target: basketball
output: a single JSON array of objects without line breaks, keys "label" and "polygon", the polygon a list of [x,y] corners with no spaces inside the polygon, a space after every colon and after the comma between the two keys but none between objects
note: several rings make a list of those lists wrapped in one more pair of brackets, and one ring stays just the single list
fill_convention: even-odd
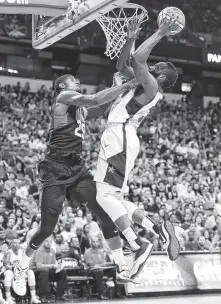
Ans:
[{"label": "basketball", "polygon": [[171,31],[171,35],[174,35],[182,31],[182,30],[185,26],[185,16],[181,10],[175,7],[168,7],[164,9],[163,9],[158,16],[157,22],[159,27],[161,23],[165,18],[169,18],[174,19],[177,21],[177,24],[173,31]]}]

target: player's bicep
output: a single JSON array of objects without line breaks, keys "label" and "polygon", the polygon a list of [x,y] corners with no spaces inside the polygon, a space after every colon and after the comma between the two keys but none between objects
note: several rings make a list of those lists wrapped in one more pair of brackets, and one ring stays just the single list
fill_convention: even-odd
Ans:
[{"label": "player's bicep", "polygon": [[150,74],[147,63],[145,62],[139,62],[136,58],[132,57],[132,67],[134,71],[135,76],[138,83],[142,85],[144,90],[146,94],[150,95],[154,95],[157,93],[158,89],[158,85],[156,79]]}]

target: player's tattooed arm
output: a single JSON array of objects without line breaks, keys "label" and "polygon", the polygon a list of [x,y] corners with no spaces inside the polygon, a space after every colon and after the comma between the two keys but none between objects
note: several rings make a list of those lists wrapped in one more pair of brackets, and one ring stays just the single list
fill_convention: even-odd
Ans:
[{"label": "player's tattooed arm", "polygon": [[121,73],[127,78],[132,80],[135,76],[133,69],[130,65],[130,62],[132,50],[135,46],[135,42],[140,32],[140,25],[137,19],[138,18],[133,18],[128,25],[127,34],[127,39],[123,47],[118,60],[116,68]]},{"label": "player's tattooed arm", "polygon": [[115,99],[121,94],[125,92],[125,91],[129,89],[134,88],[138,85],[135,79],[133,79],[124,84],[120,86],[116,86],[108,89],[106,89],[93,95],[88,95],[76,94],[76,92],[66,91],[60,93],[57,99],[57,103],[62,103],[68,105],[73,105],[89,107],[93,107],[108,103]]}]

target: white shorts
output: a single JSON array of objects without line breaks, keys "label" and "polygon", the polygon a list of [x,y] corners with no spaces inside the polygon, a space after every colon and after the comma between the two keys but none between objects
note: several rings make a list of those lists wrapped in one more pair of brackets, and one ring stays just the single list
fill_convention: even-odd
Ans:
[{"label": "white shorts", "polygon": [[117,188],[116,191],[128,192],[128,188],[127,185],[129,174],[133,168],[140,149],[140,142],[138,137],[136,128],[131,124],[127,123],[123,124],[118,123],[109,125],[104,132],[101,139],[101,146],[98,159],[97,168],[94,178],[95,182],[105,183]]}]

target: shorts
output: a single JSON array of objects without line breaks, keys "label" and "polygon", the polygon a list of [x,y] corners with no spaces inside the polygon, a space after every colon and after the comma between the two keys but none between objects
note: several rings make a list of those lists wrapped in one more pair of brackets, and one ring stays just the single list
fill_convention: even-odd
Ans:
[{"label": "shorts", "polygon": [[70,160],[66,160],[63,162],[59,162],[47,157],[39,163],[38,168],[39,173],[39,177],[41,184],[40,195],[40,199],[41,211],[56,214],[61,212],[65,199],[67,196],[67,190],[70,186],[76,188],[80,181],[85,178],[89,176],[92,181],[93,179],[88,168],[84,162],[77,162]]},{"label": "shorts", "polygon": [[67,159],[63,161],[58,161],[47,157],[39,163],[38,167],[39,177],[41,184],[42,188],[59,185],[63,185],[67,187],[77,182],[89,169],[84,162],[77,160]]},{"label": "shorts", "polygon": [[[40,165],[40,173],[41,178],[46,176],[47,177],[51,176],[52,179],[50,183],[46,178],[40,194],[40,200],[42,216],[42,224],[47,225],[47,214],[53,214],[57,216],[61,213],[63,207],[63,203],[66,197],[69,201],[70,205],[74,208],[76,208],[83,204],[90,209],[93,214],[98,217],[100,223],[103,229],[103,232],[106,239],[112,238],[116,236],[118,232],[116,227],[109,216],[97,202],[96,199],[96,184],[90,172],[86,166],[81,166],[81,170],[76,166],[69,167],[63,164],[50,162],[52,166],[48,169],[49,162],[44,160]],[[74,170],[65,176],[66,168],[70,172],[70,167]],[[58,169],[62,169],[60,173]],[[64,179],[59,179],[60,176]]]},{"label": "shorts", "polygon": [[102,183],[106,183],[116,188],[116,191],[128,192],[127,184],[129,175],[134,166],[137,157],[139,153],[140,147],[140,142],[138,137],[136,128],[132,124],[128,123],[123,124],[117,123],[115,124],[111,124],[107,127],[102,136],[101,141],[101,148],[99,154],[96,173],[95,172],[94,181]]}]

